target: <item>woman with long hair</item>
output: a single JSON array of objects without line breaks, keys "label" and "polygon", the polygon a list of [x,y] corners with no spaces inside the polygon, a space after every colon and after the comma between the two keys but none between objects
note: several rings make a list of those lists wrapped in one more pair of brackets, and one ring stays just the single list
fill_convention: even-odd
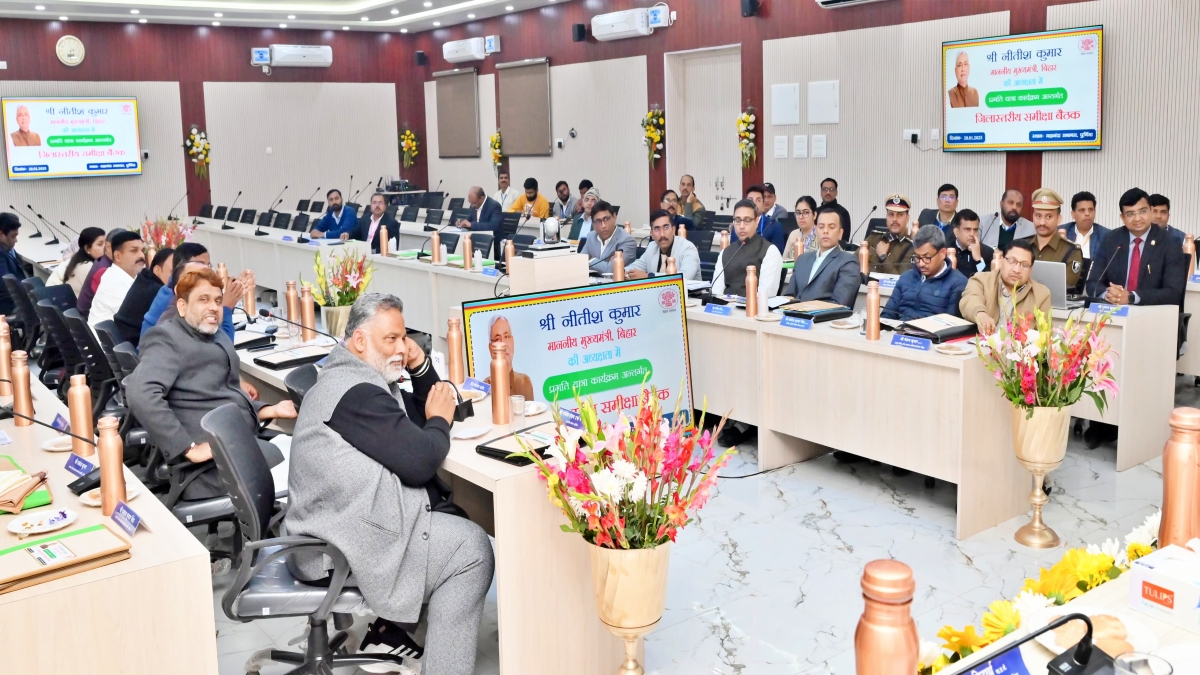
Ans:
[{"label": "woman with long hair", "polygon": [[85,279],[94,262],[104,254],[105,246],[105,231],[97,227],[86,227],[80,234],[78,238],[78,249],[68,262],[60,265],[45,284],[49,286],[66,283],[71,286],[78,297]]}]

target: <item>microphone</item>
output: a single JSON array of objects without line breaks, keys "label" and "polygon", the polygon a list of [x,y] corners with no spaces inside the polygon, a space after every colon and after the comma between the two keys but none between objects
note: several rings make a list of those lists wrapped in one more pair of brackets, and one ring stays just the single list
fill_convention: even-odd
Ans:
[{"label": "microphone", "polygon": [[321,188],[317,187],[307,200],[310,204],[308,209],[306,210],[311,210],[311,203],[313,199],[319,192]]},{"label": "microphone", "polygon": [[980,239],[980,243],[983,243],[987,235],[990,231],[995,225],[1000,216],[999,212],[997,211],[993,213],[993,218],[987,230],[981,235]]},{"label": "microphone", "polygon": [[290,186],[286,185],[277,196],[276,200],[272,202],[272,207],[267,212],[274,212],[275,206],[282,202],[282,196]]},{"label": "microphone", "polygon": [[[0,419],[7,419],[14,416],[31,421],[41,426],[52,429],[62,434],[85,442],[91,445],[95,446],[97,441],[68,432],[60,430],[48,423],[38,420],[33,417],[18,413],[12,410],[11,406],[0,406]],[[4,379],[0,381],[11,383],[11,380]]]},{"label": "microphone", "polygon": [[[1071,621],[1083,621],[1087,625],[1084,635],[1073,647],[1069,647],[1059,656],[1050,665],[1058,664],[1062,666],[1061,671],[1055,666],[1050,672],[1074,672],[1076,667],[1081,673],[1092,672],[1106,672],[1098,669],[1094,670],[1086,668],[1094,655],[1093,626],[1091,619],[1085,614],[1074,613],[1060,617],[1008,646],[1000,653],[992,655],[994,659],[1002,654],[1015,650],[1019,650],[1020,646],[1047,632],[1054,630]],[[1111,664],[1113,659],[1101,651],[1097,657],[1102,668],[1105,663]],[[981,664],[975,663],[954,673],[954,675],[962,675],[970,672]],[[1107,668],[1111,671],[1111,665]]]},{"label": "microphone", "polygon": [[80,233],[79,232],[67,224],[66,225],[65,221],[60,220],[60,225],[61,225],[68,230],[78,235]]},{"label": "microphone", "polygon": [[859,225],[857,226],[848,239],[848,243],[853,244],[855,236],[857,235],[857,233],[870,218],[873,213],[877,210],[877,204],[870,209],[867,215]]},{"label": "microphone", "polygon": [[259,311],[259,316],[266,318],[271,318],[279,320],[304,329],[311,330],[321,335],[331,338],[339,342],[341,341],[329,334],[314,328],[306,328],[301,324],[279,316],[272,314],[270,310],[266,308],[261,308]]},{"label": "microphone", "polygon": [[227,225],[228,216],[229,212],[237,202],[243,192],[240,190],[230,206],[226,211],[225,218],[222,223],[221,228],[223,230],[231,230],[236,229],[232,226]]},{"label": "microphone", "polygon": [[[1119,244],[1116,248],[1104,267],[1100,273],[1094,277],[1098,281],[1102,279],[1114,260],[1118,257],[1117,255],[1121,250],[1125,244]],[[1087,282],[1085,282],[1085,295],[1087,292]],[[1100,299],[1104,299],[1102,295]],[[1088,278],[1091,278],[1090,273]]]},{"label": "microphone", "polygon": [[38,238],[43,236],[36,222],[29,218],[23,214],[14,206],[10,204],[9,208],[19,215],[24,218],[32,224],[35,228],[36,234],[27,236],[29,238]]},{"label": "microphone", "polygon": [[709,288],[705,293],[702,300],[702,304],[706,305],[715,302],[718,304],[728,304],[724,301],[713,298],[712,289],[715,285],[716,280],[722,275],[728,266],[746,247],[741,246],[735,254],[714,275]]},{"label": "microphone", "polygon": [[168,216],[168,220],[172,220],[174,211],[188,196],[188,192],[184,192],[186,193],[175,203],[170,211]]},{"label": "microphone", "polygon": [[41,214],[35,212],[35,214],[39,220],[41,220],[44,225],[45,223],[54,236],[52,240],[45,242],[48,245],[60,244],[58,237],[59,234],[57,230],[51,226],[50,222],[44,218]]},{"label": "microphone", "polygon": [[[424,256],[425,246],[432,242],[432,234],[422,245],[421,249],[419,249],[417,257],[418,260]],[[453,225],[453,222],[449,222],[441,227],[436,229],[435,232],[439,234],[444,230]],[[432,226],[425,226],[428,227],[432,229]]]},{"label": "microphone", "polygon": [[434,191],[432,192],[439,192],[440,190],[441,185],[443,184],[443,180],[440,179],[438,184]]}]

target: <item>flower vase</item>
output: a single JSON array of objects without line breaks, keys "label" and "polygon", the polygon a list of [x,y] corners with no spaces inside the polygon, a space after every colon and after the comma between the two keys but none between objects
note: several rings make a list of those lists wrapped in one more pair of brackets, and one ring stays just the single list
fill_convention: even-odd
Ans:
[{"label": "flower vase", "polygon": [[667,543],[651,549],[614,549],[590,546],[594,591],[599,618],[612,633],[625,642],[625,658],[616,675],[643,675],[644,670],[637,660],[638,647],[643,636],[651,632],[661,618],[665,605],[669,559],[671,544]]},{"label": "flower vase", "polygon": [[345,306],[333,307],[325,306],[321,306],[322,321],[325,331],[334,337],[339,339],[343,338],[348,321],[351,306]]},{"label": "flower vase", "polygon": [[1025,409],[1014,406],[1012,413],[1012,435],[1015,455],[1022,465],[1033,474],[1034,484],[1030,499],[1033,509],[1032,520],[1017,530],[1014,537],[1018,543],[1033,548],[1054,548],[1060,543],[1059,536],[1042,522],[1042,509],[1049,500],[1043,489],[1045,475],[1054,470],[1061,464],[1065,455],[1070,423],[1069,408],[1034,407],[1032,415],[1028,417]]}]

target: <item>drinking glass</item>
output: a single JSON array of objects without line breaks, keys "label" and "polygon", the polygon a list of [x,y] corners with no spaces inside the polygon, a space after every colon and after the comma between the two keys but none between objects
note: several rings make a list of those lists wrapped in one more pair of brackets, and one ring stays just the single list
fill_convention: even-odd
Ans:
[{"label": "drinking glass", "polygon": [[515,432],[525,427],[525,397],[522,395],[510,395],[510,402],[511,415],[510,420],[510,431]]},{"label": "drinking glass", "polygon": [[1115,675],[1172,675],[1173,669],[1169,663],[1160,657],[1133,652],[1128,652],[1117,656],[1114,660],[1114,667]]}]

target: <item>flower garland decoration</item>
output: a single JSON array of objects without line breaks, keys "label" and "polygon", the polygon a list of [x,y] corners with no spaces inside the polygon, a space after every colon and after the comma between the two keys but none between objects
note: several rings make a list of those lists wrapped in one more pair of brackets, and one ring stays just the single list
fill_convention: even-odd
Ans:
[{"label": "flower garland decoration", "polygon": [[491,152],[492,165],[498,176],[502,167],[502,163],[504,156],[502,150],[502,139],[500,130],[498,128],[496,132],[490,136],[489,145]]},{"label": "flower garland decoration", "polygon": [[918,675],[932,675],[993,643],[1021,627],[1022,617],[1035,617],[1047,608],[1066,604],[1090,590],[1120,576],[1129,569],[1131,562],[1158,549],[1157,537],[1162,513],[1158,511],[1124,537],[1124,546],[1116,539],[1107,539],[1102,544],[1067,550],[1061,559],[1049,568],[1041,569],[1038,579],[1026,579],[1023,587],[1015,599],[993,601],[981,618],[983,633],[978,633],[974,624],[959,629],[946,625],[936,635],[943,643],[921,640],[918,661]]},{"label": "flower garland decoration", "polygon": [[407,129],[401,134],[400,141],[401,149],[403,153],[403,168],[410,168],[414,163],[414,159],[419,153],[418,146],[418,142],[415,135],[411,129]]},{"label": "flower garland decoration", "polygon": [[206,181],[208,177],[208,166],[211,161],[211,147],[205,131],[200,130],[197,125],[192,125],[184,143],[187,154],[193,164],[196,175]]},{"label": "flower garland decoration", "polygon": [[176,248],[181,244],[191,239],[196,227],[192,225],[183,225],[178,219],[169,219],[159,218],[152,221],[148,219],[143,222],[141,228],[141,237],[148,247],[158,251],[166,248]]},{"label": "flower garland decoration", "polygon": [[323,261],[319,252],[315,256],[316,286],[301,279],[301,283],[311,289],[314,301],[320,306],[337,307],[350,306],[365,292],[373,275],[373,265],[369,262],[366,252],[357,252],[352,249],[340,257],[330,253],[327,266]]},{"label": "flower garland decoration", "polygon": [[754,132],[756,119],[754,106],[749,106],[738,118],[738,143],[741,154],[743,168],[748,168],[756,163],[757,155]]},{"label": "flower garland decoration", "polygon": [[665,116],[663,110],[655,103],[640,122],[644,132],[643,141],[647,149],[649,162],[652,169],[656,166],[656,159],[661,158],[661,152],[664,148],[665,130]]}]

